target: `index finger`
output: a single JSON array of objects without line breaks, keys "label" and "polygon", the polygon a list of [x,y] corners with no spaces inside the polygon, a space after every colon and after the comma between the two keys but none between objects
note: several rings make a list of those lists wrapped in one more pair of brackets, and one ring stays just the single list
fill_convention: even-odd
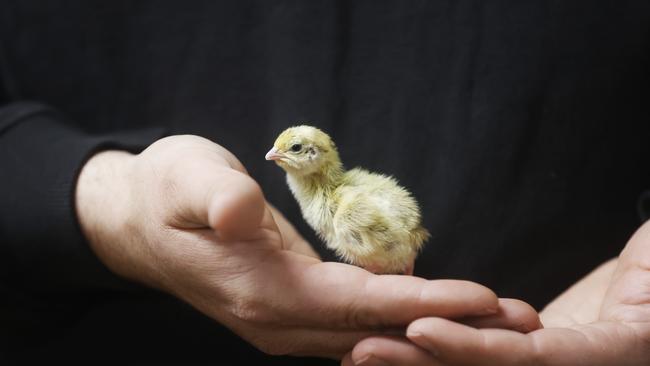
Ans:
[{"label": "index finger", "polygon": [[350,329],[378,329],[394,327],[403,327],[416,319],[429,316],[452,318],[492,314],[498,311],[498,300],[496,295],[486,287],[469,281],[451,280],[427,280],[411,276],[389,275],[374,275],[360,268],[340,263],[318,263],[309,265],[291,277],[290,285],[294,301],[300,303],[293,306],[295,319],[305,324],[317,322],[329,328]]}]

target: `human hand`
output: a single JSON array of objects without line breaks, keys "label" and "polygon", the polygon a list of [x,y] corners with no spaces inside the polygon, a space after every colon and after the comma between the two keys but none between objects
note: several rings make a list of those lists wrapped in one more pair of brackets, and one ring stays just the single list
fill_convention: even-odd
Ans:
[{"label": "human hand", "polygon": [[525,334],[499,329],[477,329],[436,317],[430,317],[417,320],[409,325],[406,335],[412,343],[392,338],[372,337],[359,343],[342,364],[348,365],[368,358],[369,362],[356,364],[367,366],[380,365],[379,359],[391,365],[488,365],[605,366],[614,365],[619,366],[648,365],[650,358],[650,221],[640,228],[630,240],[618,259],[607,262],[569,289],[546,307],[541,316],[545,328]]},{"label": "human hand", "polygon": [[[272,354],[310,355],[339,358],[362,338],[404,327],[417,318],[433,316],[454,318],[495,313],[498,304],[496,296],[483,286],[463,281],[430,281],[408,276],[375,276],[357,267],[336,263],[322,263],[316,254],[279,212],[266,202],[260,188],[231,153],[210,141],[195,136],[176,136],[159,140],[137,156],[115,151],[99,153],[88,162],[81,172],[76,193],[79,220],[92,248],[100,259],[117,274],[173,294],[224,325],[263,351]],[[496,314],[482,321],[506,324],[511,320],[501,314]]]}]

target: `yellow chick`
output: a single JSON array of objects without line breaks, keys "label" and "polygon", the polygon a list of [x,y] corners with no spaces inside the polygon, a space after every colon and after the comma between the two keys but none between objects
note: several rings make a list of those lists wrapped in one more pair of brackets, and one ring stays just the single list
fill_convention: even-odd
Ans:
[{"label": "yellow chick", "polygon": [[421,218],[418,204],[408,191],[402,187],[392,178],[357,168],[346,171],[341,163],[336,146],[328,135],[315,127],[303,125],[289,128],[280,134],[273,147],[266,155],[266,160],[275,161],[287,174],[287,181],[291,191],[299,204],[304,218],[330,248],[345,261],[379,274],[412,274],[415,257],[429,236],[428,231],[421,226]]}]

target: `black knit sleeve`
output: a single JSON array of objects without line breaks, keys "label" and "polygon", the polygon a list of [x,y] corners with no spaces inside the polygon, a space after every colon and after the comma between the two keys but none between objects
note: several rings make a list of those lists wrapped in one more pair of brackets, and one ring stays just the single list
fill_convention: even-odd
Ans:
[{"label": "black knit sleeve", "polygon": [[98,136],[86,134],[66,123],[65,119],[53,109],[36,103],[12,103],[0,108],[0,285],[20,292],[46,294],[74,292],[90,289],[114,288],[123,286],[124,282],[109,272],[90,250],[82,234],[75,215],[74,194],[75,184],[79,171],[87,159],[99,150],[116,149],[137,152],[164,135],[162,129],[149,129],[121,132]]}]

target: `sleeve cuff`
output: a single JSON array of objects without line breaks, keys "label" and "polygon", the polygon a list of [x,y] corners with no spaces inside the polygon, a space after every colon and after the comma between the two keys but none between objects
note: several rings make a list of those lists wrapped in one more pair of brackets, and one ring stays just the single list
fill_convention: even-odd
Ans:
[{"label": "sleeve cuff", "polygon": [[164,135],[163,129],[157,128],[135,130],[97,136],[87,135],[65,124],[62,117],[52,109],[38,104],[29,103],[10,106],[0,111],[0,168],[3,172],[0,187],[4,188],[0,194],[0,256],[2,283],[31,292],[74,291],[103,288],[118,289],[129,285],[108,270],[91,251],[82,233],[75,215],[74,192],[77,177],[84,163],[96,152],[109,149],[125,150],[136,153]]}]

